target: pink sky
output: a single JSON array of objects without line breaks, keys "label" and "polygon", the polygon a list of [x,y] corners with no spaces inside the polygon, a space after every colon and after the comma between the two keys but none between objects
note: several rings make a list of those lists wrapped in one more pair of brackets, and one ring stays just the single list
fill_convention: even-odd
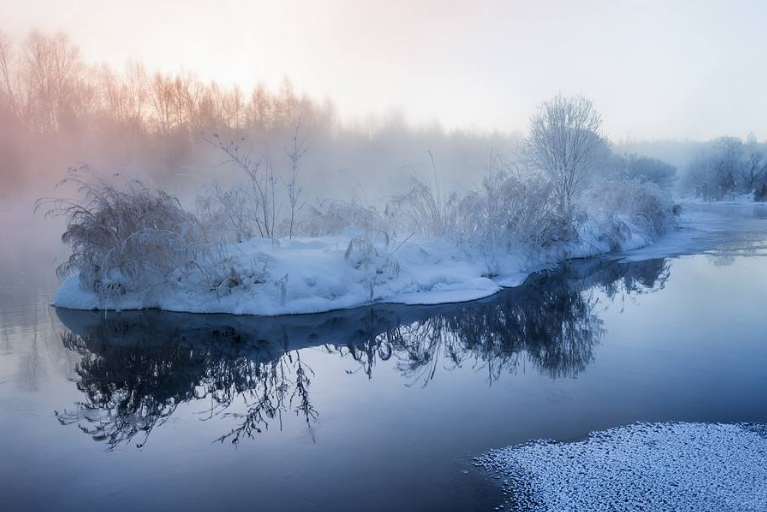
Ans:
[{"label": "pink sky", "polygon": [[104,61],[119,66],[130,58],[140,59],[152,70],[191,69],[206,79],[249,87],[260,81],[275,85],[284,74],[291,77],[299,89],[318,97],[331,96],[346,117],[355,118],[396,109],[418,124],[436,120],[450,127],[510,130],[523,130],[535,104],[558,93],[586,93],[603,113],[605,127],[613,138],[706,138],[724,133],[743,136],[752,131],[761,137],[767,136],[767,67],[763,66],[767,42],[763,26],[767,17],[767,1],[678,1],[596,1],[502,2],[325,0],[321,1],[185,1],[0,0],[1,28],[17,37],[32,28],[66,31],[80,45],[87,61]]}]

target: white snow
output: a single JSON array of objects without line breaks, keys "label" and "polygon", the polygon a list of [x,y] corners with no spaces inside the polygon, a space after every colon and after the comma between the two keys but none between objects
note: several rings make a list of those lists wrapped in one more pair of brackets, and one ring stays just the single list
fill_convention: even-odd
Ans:
[{"label": "white snow", "polygon": [[589,512],[623,510],[746,512],[767,510],[767,429],[763,426],[738,424],[671,423],[642,423],[590,434],[585,441],[568,443],[538,441],[494,451],[477,460],[477,464],[497,473],[502,480],[508,500],[506,504],[520,510]]},{"label": "white snow", "polygon": [[[355,307],[373,302],[413,304],[433,304],[469,301],[493,295],[503,287],[519,286],[533,272],[555,267],[566,259],[586,257],[610,253],[610,244],[601,236],[599,223],[589,223],[581,229],[579,243],[559,243],[544,250],[524,249],[487,253],[479,248],[462,246],[447,240],[422,237],[410,238],[400,245],[394,243],[378,248],[378,256],[371,258],[362,254],[345,255],[353,234],[286,240],[275,246],[269,240],[256,239],[226,248],[225,259],[236,275],[246,277],[233,286],[214,286],[200,271],[181,273],[171,282],[158,283],[151,288],[122,295],[118,299],[105,301],[91,291],[81,288],[77,275],[63,281],[54,301],[55,306],[73,309],[104,309],[121,310],[154,308],[180,312],[270,315],[312,313]],[[679,253],[686,247],[694,246],[696,241],[724,220],[713,213],[687,212],[682,216],[681,227],[656,243],[638,227],[630,225],[630,236],[623,242],[621,257],[643,259]]]},{"label": "white snow", "polygon": [[[599,240],[599,232],[581,232],[582,242],[554,246],[545,251],[533,253],[528,250],[485,254],[479,249],[462,247],[443,239],[413,238],[402,244],[379,248],[380,257],[369,260],[363,254],[344,257],[352,235],[294,239],[273,247],[270,240],[256,239],[228,247],[226,256],[237,275],[256,276],[251,282],[225,289],[213,289],[200,272],[185,274],[172,283],[159,283],[153,288],[123,295],[117,300],[103,302],[92,291],[81,288],[78,277],[74,275],[63,282],[53,305],[73,309],[112,309],[119,310],[155,308],[171,311],[270,315],[312,313],[353,307],[375,302],[414,304],[433,304],[469,301],[489,296],[506,287],[520,285],[532,272],[554,267],[565,259],[590,256],[609,252],[608,244]],[[625,242],[627,249],[646,245],[650,240],[637,235]],[[396,261],[398,271],[387,267],[386,261]]]},{"label": "white snow", "polygon": [[[382,269],[376,263],[344,258],[351,236],[329,236],[283,241],[281,246],[273,247],[269,240],[257,239],[229,247],[228,256],[238,274],[255,273],[262,282],[220,290],[212,290],[199,273],[188,275],[175,284],[161,284],[140,294],[129,294],[109,303],[100,303],[95,293],[80,288],[78,276],[72,276],[63,282],[57,294],[54,305],[74,309],[129,309],[158,308],[171,311],[270,315],[310,313],[349,308],[372,302],[396,302],[410,304],[430,304],[467,301],[489,296],[500,290],[500,286],[482,275],[487,273],[487,264],[463,253],[444,240],[411,240],[390,257],[399,263],[399,272],[378,272]],[[505,263],[516,271],[521,263],[509,258]]]}]

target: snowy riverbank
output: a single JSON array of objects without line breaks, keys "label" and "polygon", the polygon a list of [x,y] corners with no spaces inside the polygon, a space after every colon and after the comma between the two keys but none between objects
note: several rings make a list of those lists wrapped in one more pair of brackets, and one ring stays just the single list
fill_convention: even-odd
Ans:
[{"label": "snowy riverbank", "polygon": [[617,249],[611,222],[590,222],[582,225],[577,242],[555,244],[544,250],[520,248],[516,251],[496,251],[489,254],[481,249],[440,238],[412,237],[402,242],[387,242],[381,238],[363,238],[372,244],[368,247],[358,243],[349,245],[356,233],[288,240],[274,246],[270,240],[256,239],[226,247],[218,259],[226,263],[215,269],[217,277],[211,282],[211,269],[178,271],[174,278],[106,299],[81,286],[77,275],[70,276],[60,286],[54,302],[57,307],[86,310],[95,309],[125,310],[154,308],[178,312],[271,315],[312,313],[351,308],[371,303],[434,304],[463,302],[490,296],[503,288],[518,286],[532,273],[557,266],[567,259],[600,256],[632,261],[708,252],[731,237],[751,237],[755,216],[750,206],[714,204],[697,205],[688,203],[672,228],[659,240],[637,225],[627,224],[629,233],[625,232]]},{"label": "snowy riverbank", "polygon": [[632,510],[677,511],[764,511],[767,507],[767,431],[764,426],[728,424],[678,423],[641,423],[590,434],[585,441],[569,443],[538,441],[494,451],[479,459],[477,463],[501,476],[510,503],[521,510],[594,511]]},{"label": "snowy riverbank", "polygon": [[433,304],[469,301],[492,295],[502,288],[519,285],[533,272],[554,267],[565,260],[636,249],[654,243],[654,236],[627,222],[622,225],[619,247],[615,246],[615,222],[589,222],[580,229],[577,241],[555,244],[544,250],[495,251],[489,254],[481,249],[453,243],[445,239],[413,237],[399,243],[352,234],[285,240],[278,245],[261,238],[229,246],[219,258],[227,263],[220,268],[220,277],[211,283],[209,272],[197,271],[180,272],[171,281],[158,283],[141,290],[117,295],[107,300],[81,285],[77,274],[63,281],[55,299],[54,306],[75,309],[105,309],[120,310],[154,308],[171,311],[269,315],[311,313],[354,307],[374,302],[413,304]]}]

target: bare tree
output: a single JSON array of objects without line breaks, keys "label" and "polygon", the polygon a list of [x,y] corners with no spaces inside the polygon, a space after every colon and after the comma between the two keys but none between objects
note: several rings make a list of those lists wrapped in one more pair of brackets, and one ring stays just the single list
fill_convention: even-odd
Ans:
[{"label": "bare tree", "polygon": [[287,155],[291,162],[291,169],[289,179],[283,182],[287,190],[290,207],[289,232],[289,238],[292,239],[296,214],[302,209],[305,203],[300,203],[300,198],[302,191],[298,182],[298,176],[300,161],[307,150],[304,146],[303,141],[299,142],[299,133],[301,122],[301,117],[299,116],[294,132],[292,148],[287,151]]},{"label": "bare tree", "polygon": [[149,94],[149,81],[147,73],[143,65],[136,61],[131,61],[126,65],[125,74],[125,85],[128,97],[129,116],[130,120],[136,128],[143,128],[144,110],[148,100]]},{"label": "bare tree", "polygon": [[213,133],[212,138],[205,138],[209,143],[228,157],[228,162],[239,168],[248,176],[250,183],[250,190],[245,192],[251,203],[255,221],[260,236],[274,240],[276,235],[275,229],[278,207],[276,203],[275,179],[274,172],[269,155],[254,156],[253,148],[243,149],[240,145],[245,141],[244,137],[236,141],[225,143],[217,133]]},{"label": "bare tree", "polygon": [[240,130],[243,124],[245,103],[241,89],[236,84],[228,94],[226,99],[227,115],[228,126],[229,124],[236,131]]},{"label": "bare tree", "polygon": [[16,96],[17,90],[17,80],[14,55],[11,41],[4,32],[0,31],[0,77],[5,96],[10,107],[11,112],[18,118],[19,114]]},{"label": "bare tree", "polygon": [[249,124],[264,129],[269,129],[272,125],[273,117],[272,106],[273,102],[264,84],[259,83],[252,93],[249,107]]},{"label": "bare tree", "polygon": [[714,155],[712,163],[712,168],[714,175],[714,184],[718,189],[718,194],[720,198],[726,194],[733,191],[736,187],[736,181],[740,176],[745,164],[743,143],[739,138],[726,136],[718,138],[714,142]]},{"label": "bare tree", "polygon": [[174,92],[174,87],[172,79],[157,72],[152,78],[150,91],[151,95],[151,101],[154,113],[155,126],[158,132],[163,135],[169,135],[174,126],[176,117],[174,116],[175,110],[174,105],[175,101]]},{"label": "bare tree", "polygon": [[601,116],[594,108],[592,102],[583,96],[567,97],[560,95],[540,105],[531,120],[530,134],[525,145],[525,155],[532,168],[545,174],[555,189],[560,211],[565,212],[571,210],[573,197],[580,191],[601,163],[609,154],[609,143],[599,131],[601,123]]},{"label": "bare tree", "polygon": [[747,164],[742,167],[742,180],[745,188],[748,192],[754,190],[763,179],[767,173],[767,162],[764,162],[764,158],[762,153],[758,151],[753,151],[749,154]]},{"label": "bare tree", "polygon": [[80,57],[79,49],[63,32],[51,37],[37,31],[32,31],[25,41],[24,66],[27,76],[29,91],[35,102],[35,113],[39,130],[43,132],[54,132],[60,130],[63,124],[74,122],[78,115],[82,115],[88,103],[90,91],[83,79],[84,67]]},{"label": "bare tree", "polygon": [[128,116],[127,108],[128,104],[127,88],[125,84],[108,65],[102,64],[98,70],[98,82],[101,95],[101,100],[103,104],[110,116],[118,124],[125,123]]}]

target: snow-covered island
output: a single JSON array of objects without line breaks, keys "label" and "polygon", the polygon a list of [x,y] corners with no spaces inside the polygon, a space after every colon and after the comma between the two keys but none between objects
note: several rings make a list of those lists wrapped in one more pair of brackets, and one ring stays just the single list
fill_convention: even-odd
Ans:
[{"label": "snow-covered island", "polygon": [[153,308],[174,311],[268,315],[311,313],[381,302],[428,304],[466,301],[488,296],[507,286],[519,285],[530,273],[554,267],[566,260],[630,250],[654,243],[674,228],[680,211],[669,195],[676,168],[651,158],[615,155],[600,130],[601,118],[587,98],[559,96],[543,104],[532,120],[523,158],[510,161],[493,152],[488,171],[475,191],[451,190],[439,175],[433,158],[428,178],[414,175],[403,193],[374,203],[333,201],[306,203],[299,180],[300,161],[305,152],[296,130],[289,156],[290,167],[280,177],[269,161],[215,134],[208,141],[247,179],[227,190],[215,183],[203,189],[190,209],[169,193],[150,188],[135,180],[106,180],[85,167],[71,170],[68,181],[78,184],[80,198],[42,200],[37,206],[68,220],[63,240],[71,248],[71,256],[58,270],[65,279],[53,303],[63,308],[119,310]]},{"label": "snow-covered island", "polygon": [[[675,226],[676,219],[671,201],[653,185],[605,183],[591,192],[600,196],[599,207],[578,204],[565,219],[558,209],[543,202],[548,196],[509,176],[502,176],[500,186],[507,196],[491,198],[491,190],[454,200],[430,220],[420,213],[402,213],[389,224],[375,210],[349,204],[334,203],[323,212],[317,209],[304,227],[321,235],[288,238],[254,237],[235,243],[220,236],[228,230],[219,224],[221,216],[199,216],[184,210],[172,196],[132,183],[121,190],[100,182],[81,182],[89,202],[57,204],[69,214],[69,227],[63,238],[72,248],[72,257],[60,268],[62,275],[69,273],[57,293],[54,305],[63,308],[121,310],[155,308],[171,311],[268,315],[311,313],[354,307],[376,302],[431,304],[468,301],[492,295],[504,287],[520,285],[530,273],[554,267],[568,259],[625,251],[651,245]],[[398,198],[400,208],[416,209],[428,189],[419,183],[420,195]],[[634,194],[630,201],[619,200],[628,186]]]},{"label": "snow-covered island", "polygon": [[385,242],[365,234],[354,234],[296,238],[277,242],[263,239],[255,239],[222,247],[223,263],[215,269],[204,269],[195,264],[172,270],[173,279],[160,279],[135,290],[120,276],[116,289],[103,294],[97,292],[102,283],[90,286],[82,281],[80,274],[69,276],[60,286],[54,302],[55,306],[73,309],[103,309],[118,310],[155,308],[182,312],[270,315],[313,313],[354,307],[376,302],[412,304],[433,304],[468,301],[492,295],[504,287],[520,285],[532,272],[554,267],[565,259],[590,256],[645,246],[653,242],[656,236],[637,225],[622,224],[627,233],[617,248],[609,238],[616,227],[597,223],[579,229],[578,238],[537,252],[530,248],[498,254],[486,254],[480,249],[455,244],[444,238],[412,237],[402,243]]},{"label": "snow-covered island", "polygon": [[[413,174],[398,195],[374,199],[321,201],[318,197],[306,197],[300,179],[301,162],[306,150],[297,126],[287,156],[288,167],[278,173],[268,156],[255,156],[252,148],[243,147],[244,139],[232,141],[214,133],[207,141],[244,180],[227,188],[216,182],[202,187],[193,204],[186,207],[173,195],[128,178],[106,179],[85,166],[71,170],[67,180],[78,185],[79,199],[42,199],[37,206],[68,221],[63,238],[72,254],[57,271],[64,280],[53,303],[63,308],[119,310],[155,308],[171,311],[265,315],[313,313],[380,302],[426,304],[470,301],[496,293],[503,287],[520,285],[532,272],[554,268],[565,260],[629,251],[654,244],[679,226],[682,208],[670,199],[676,182],[676,167],[659,160],[634,154],[615,154],[600,129],[601,118],[587,98],[558,96],[540,105],[520,154],[509,159],[494,151],[485,175],[474,191],[448,187],[437,168],[433,154],[426,176]],[[757,152],[745,159],[745,148],[737,139],[721,138],[700,156],[686,178],[698,197],[689,201],[738,199],[738,204],[761,199],[766,166]]]}]

